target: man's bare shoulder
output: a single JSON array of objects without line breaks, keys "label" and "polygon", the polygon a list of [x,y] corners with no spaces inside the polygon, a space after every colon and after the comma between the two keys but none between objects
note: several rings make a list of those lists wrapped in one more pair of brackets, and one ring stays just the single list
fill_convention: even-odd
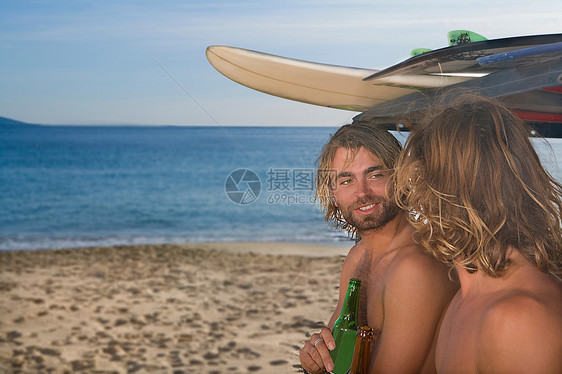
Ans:
[{"label": "man's bare shoulder", "polygon": [[414,244],[411,244],[397,249],[387,269],[386,278],[390,281],[399,279],[409,283],[414,281],[423,282],[440,282],[447,278],[449,273],[448,268],[443,264],[439,262],[422,247]]},{"label": "man's bare shoulder", "polygon": [[449,269],[444,265],[440,263],[422,248],[416,245],[410,245],[404,247],[398,248],[396,253],[390,262],[385,272],[384,279],[385,287],[390,291],[394,297],[404,300],[403,302],[412,302],[415,300],[419,300],[425,304],[434,303],[441,306],[449,301],[458,289],[458,282],[454,281],[449,278]]},{"label": "man's bare shoulder", "polygon": [[478,356],[477,366],[481,372],[522,372],[545,373],[562,372],[562,319],[562,286],[559,281],[553,280],[545,284],[543,290],[521,289],[515,289],[504,294],[482,311],[481,327],[477,338]]}]

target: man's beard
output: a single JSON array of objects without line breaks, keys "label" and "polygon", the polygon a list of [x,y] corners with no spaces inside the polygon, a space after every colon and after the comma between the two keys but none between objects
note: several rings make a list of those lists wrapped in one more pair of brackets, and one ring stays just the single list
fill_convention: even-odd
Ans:
[{"label": "man's beard", "polygon": [[[359,233],[369,230],[376,230],[382,228],[398,214],[399,208],[392,202],[383,198],[371,197],[368,196],[360,199],[354,204],[346,208],[345,210],[340,207],[342,216],[343,216],[347,223],[354,227]],[[377,203],[378,205],[376,211],[367,215],[361,215],[354,212],[358,207],[371,203]]]}]

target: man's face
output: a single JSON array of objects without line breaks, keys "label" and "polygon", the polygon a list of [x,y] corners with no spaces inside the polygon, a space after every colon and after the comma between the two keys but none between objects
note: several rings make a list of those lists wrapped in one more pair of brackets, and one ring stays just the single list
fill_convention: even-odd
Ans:
[{"label": "man's face", "polygon": [[335,172],[336,176],[331,187],[331,191],[336,203],[346,221],[357,229],[359,233],[369,230],[381,228],[396,216],[399,210],[393,201],[389,201],[385,196],[386,186],[391,173],[383,167],[381,160],[361,146],[357,151],[344,148],[339,148],[336,152],[331,165]]}]

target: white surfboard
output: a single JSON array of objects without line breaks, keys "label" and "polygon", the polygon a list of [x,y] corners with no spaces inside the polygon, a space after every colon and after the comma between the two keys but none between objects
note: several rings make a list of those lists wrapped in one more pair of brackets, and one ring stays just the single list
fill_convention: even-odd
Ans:
[{"label": "white surfboard", "polygon": [[362,112],[374,106],[417,92],[421,89],[428,88],[443,87],[468,80],[473,77],[438,75],[392,75],[368,80],[364,79],[378,73],[378,70],[323,64],[288,58],[240,48],[225,46],[209,46],[206,51],[207,58],[214,68],[230,79],[250,88],[272,95],[301,102],[340,109]]}]

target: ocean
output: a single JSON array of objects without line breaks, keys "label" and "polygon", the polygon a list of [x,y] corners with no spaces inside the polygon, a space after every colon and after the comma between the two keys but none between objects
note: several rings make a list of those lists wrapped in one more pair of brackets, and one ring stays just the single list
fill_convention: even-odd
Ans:
[{"label": "ocean", "polygon": [[[2,126],[0,133],[0,250],[29,250],[158,243],[248,241],[278,241],[331,244],[349,240],[344,232],[334,229],[324,221],[318,205],[314,203],[313,182],[316,175],[315,160],[335,127],[224,127]],[[562,139],[549,139],[550,146],[539,141],[537,148],[545,166],[559,181],[562,173],[557,161],[562,159]],[[406,137],[401,134],[394,134],[403,142]]]}]

